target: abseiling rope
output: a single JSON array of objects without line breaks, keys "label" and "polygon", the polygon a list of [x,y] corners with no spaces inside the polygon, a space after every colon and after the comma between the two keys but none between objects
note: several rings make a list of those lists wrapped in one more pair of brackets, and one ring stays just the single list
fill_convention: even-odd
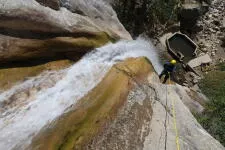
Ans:
[{"label": "abseiling rope", "polygon": [[[168,94],[167,94],[166,95],[166,108],[165,106],[166,110],[166,116],[164,124],[166,134],[165,132],[165,148],[164,149],[166,150],[167,148],[167,124],[168,110],[168,105],[167,107],[168,103],[168,97],[167,99]],[[166,92],[166,93],[168,93],[168,89],[167,88],[168,88],[166,84]]]},{"label": "abseiling rope", "polygon": [[[177,125],[176,121],[177,123],[176,118],[175,104],[175,100],[173,98],[172,103],[172,107],[173,119],[173,123],[176,136],[176,142],[177,150],[180,150],[179,136],[177,126]],[[170,74],[169,77],[169,86],[171,82],[170,81]],[[168,95],[168,92],[167,93]]]}]

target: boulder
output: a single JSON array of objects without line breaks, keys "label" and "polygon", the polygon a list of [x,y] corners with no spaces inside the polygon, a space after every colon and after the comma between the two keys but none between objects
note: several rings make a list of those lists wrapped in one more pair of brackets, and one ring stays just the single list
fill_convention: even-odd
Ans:
[{"label": "boulder", "polygon": [[191,60],[191,61],[188,62],[188,66],[191,66],[189,67],[194,68],[201,65],[202,64],[208,64],[212,62],[212,60],[208,54],[204,54],[206,55],[201,56]]},{"label": "boulder", "polygon": [[131,39],[131,37],[130,35],[125,29],[118,19],[117,16],[116,12],[113,10],[108,1],[110,0],[65,0],[61,0],[61,5],[66,8],[70,11],[74,13],[79,14],[83,16],[87,16],[98,26],[103,30],[107,32],[111,37],[114,37],[126,39]]}]

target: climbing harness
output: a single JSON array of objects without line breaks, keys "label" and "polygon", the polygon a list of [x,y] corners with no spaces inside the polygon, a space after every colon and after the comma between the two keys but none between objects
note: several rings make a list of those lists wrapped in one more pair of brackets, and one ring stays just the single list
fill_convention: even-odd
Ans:
[{"label": "climbing harness", "polygon": [[[176,116],[175,105],[175,101],[173,98],[172,103],[172,107],[173,119],[173,123],[176,136],[176,142],[177,150],[180,150],[179,137],[177,126]],[[170,79],[170,73],[169,75],[169,86],[171,82]],[[167,95],[166,99],[168,97]],[[168,92],[167,93],[168,95]]]}]

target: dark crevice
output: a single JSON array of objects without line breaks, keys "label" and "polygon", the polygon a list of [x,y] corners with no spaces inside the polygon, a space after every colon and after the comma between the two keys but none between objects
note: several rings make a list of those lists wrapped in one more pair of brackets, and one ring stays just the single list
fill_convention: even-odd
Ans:
[{"label": "dark crevice", "polygon": [[61,33],[47,32],[40,31],[24,30],[20,30],[5,28],[0,27],[0,34],[7,36],[16,37],[16,38],[29,39],[38,39],[42,40],[47,39],[59,37],[72,37],[76,38],[81,37],[93,37],[97,36],[95,34],[87,33],[81,32],[83,33],[73,33],[65,32]]},{"label": "dark crevice", "polygon": [[48,57],[44,58],[46,57],[39,58],[33,59],[35,58],[24,60],[13,61],[5,62],[1,62],[0,65],[0,69],[12,68],[21,67],[28,67],[40,65],[45,64],[49,62],[61,60],[63,60],[67,59],[72,61],[76,61],[83,57],[86,54],[84,53],[77,53],[76,51],[76,57],[72,58],[69,58],[66,54],[62,53],[63,54],[58,54],[55,56],[50,58]]},{"label": "dark crevice", "polygon": [[60,9],[60,1],[58,0],[36,0],[38,3],[46,7],[50,7],[51,9],[58,10]]}]

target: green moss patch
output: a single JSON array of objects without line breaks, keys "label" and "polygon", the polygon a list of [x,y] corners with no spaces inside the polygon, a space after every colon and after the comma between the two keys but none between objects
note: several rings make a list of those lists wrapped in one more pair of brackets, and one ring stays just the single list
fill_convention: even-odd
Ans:
[{"label": "green moss patch", "polygon": [[225,71],[222,69],[224,65],[220,65],[219,68],[221,69],[213,72],[209,72],[201,82],[200,87],[204,94],[208,97],[210,101],[206,104],[206,109],[203,114],[197,115],[197,119],[208,132],[218,140],[225,146]]}]

